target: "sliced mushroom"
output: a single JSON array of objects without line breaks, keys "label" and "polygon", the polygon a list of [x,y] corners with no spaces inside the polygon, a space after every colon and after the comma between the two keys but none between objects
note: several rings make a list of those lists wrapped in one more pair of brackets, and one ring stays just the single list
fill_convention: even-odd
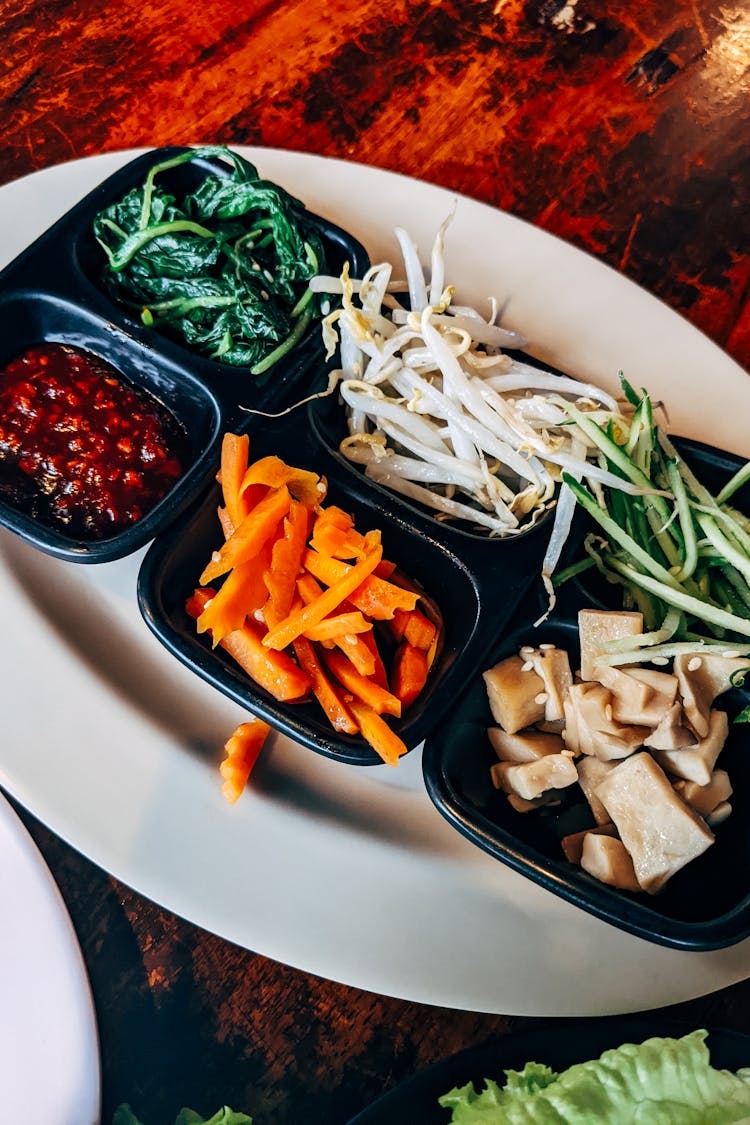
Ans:
[{"label": "sliced mushroom", "polygon": [[678,686],[677,678],[663,673],[654,672],[654,677],[662,677],[662,679],[641,678],[635,669],[628,671],[613,667],[600,666],[597,679],[612,692],[612,708],[615,719],[622,723],[653,727],[658,725],[676,698]]},{"label": "sliced mushroom", "polygon": [[596,680],[600,666],[594,665],[594,658],[601,653],[602,646],[612,640],[638,635],[643,632],[643,618],[641,612],[629,611],[605,611],[590,609],[582,609],[578,615],[578,620],[581,660],[580,674],[583,680]]},{"label": "sliced mushroom", "polygon": [[727,772],[722,769],[715,769],[712,774],[709,783],[701,786],[695,782],[682,779],[674,783],[674,788],[683,800],[702,816],[707,817],[723,802],[727,801],[732,794],[733,788]]},{"label": "sliced mushroom", "polygon": [[546,695],[543,681],[533,669],[532,662],[514,654],[483,673],[491,711],[496,722],[509,733],[513,733],[544,719]]},{"label": "sliced mushroom", "polygon": [[527,800],[534,800],[550,789],[561,789],[577,782],[577,771],[570,754],[564,753],[545,756],[537,761],[519,764],[513,763],[499,762],[490,768],[494,786],[508,793],[514,793]]},{"label": "sliced mushroom", "polygon": [[711,707],[717,696],[733,687],[731,680],[738,673],[750,670],[750,661],[746,658],[727,657],[719,654],[697,652],[693,654],[682,653],[675,657],[673,667],[679,683],[679,688],[686,718],[698,737],[705,738],[708,733]]},{"label": "sliced mushroom", "polygon": [[710,713],[708,734],[693,745],[673,750],[654,750],[654,757],[664,769],[677,776],[701,785],[709,785],[714,766],[728,736],[728,718],[725,712],[715,710]]},{"label": "sliced mushroom", "polygon": [[675,792],[664,771],[648,752],[639,752],[624,761],[608,774],[596,789],[596,795],[605,807],[632,859],[639,885],[650,894],[657,893],[672,875],[707,849],[714,842],[714,836],[701,817],[690,808]]},{"label": "sliced mushroom", "polygon": [[617,837],[617,830],[610,821],[594,828],[590,828],[564,836],[561,841],[563,851],[569,862],[580,865],[584,841],[587,835],[594,833],[613,837]]},{"label": "sliced mushroom", "polygon": [[637,892],[641,890],[632,859],[626,847],[619,838],[592,832],[587,833],[583,842],[580,867],[599,881],[619,889]]},{"label": "sliced mushroom", "polygon": [[618,722],[613,715],[612,692],[597,681],[584,684],[574,684],[568,695],[568,701],[575,714],[575,723],[578,741],[582,752],[595,755],[603,760],[621,759],[628,756],[640,748],[649,732],[648,728]]},{"label": "sliced mushroom", "polygon": [[544,719],[548,722],[560,721],[564,716],[564,701],[573,682],[573,678],[568,653],[564,650],[553,646],[536,649],[530,657],[535,671],[544,683],[544,690],[546,694]]},{"label": "sliced mushroom", "polygon": [[706,823],[713,829],[723,823],[731,815],[732,809],[732,805],[727,800],[719,804],[709,815],[706,819]]},{"label": "sliced mushroom", "polygon": [[594,756],[583,756],[576,763],[579,784],[584,795],[589,804],[593,817],[598,825],[606,824],[610,820],[609,815],[596,794],[596,788],[611,770],[616,768],[616,761],[604,761]]},{"label": "sliced mushroom", "polygon": [[656,750],[673,750],[692,745],[695,740],[695,735],[685,724],[684,714],[681,702],[676,700],[665,713],[661,721],[654,729],[645,740],[645,744],[648,748]]},{"label": "sliced mushroom", "polygon": [[521,763],[535,761],[549,754],[559,754],[564,751],[565,745],[560,735],[542,732],[532,729],[511,734],[499,727],[490,727],[487,732],[489,739],[498,757],[502,761]]},{"label": "sliced mushroom", "polygon": [[545,792],[538,798],[532,800],[528,800],[519,796],[515,793],[511,793],[507,794],[508,803],[518,812],[523,813],[534,811],[540,808],[560,803],[561,795],[559,791],[553,789]]}]

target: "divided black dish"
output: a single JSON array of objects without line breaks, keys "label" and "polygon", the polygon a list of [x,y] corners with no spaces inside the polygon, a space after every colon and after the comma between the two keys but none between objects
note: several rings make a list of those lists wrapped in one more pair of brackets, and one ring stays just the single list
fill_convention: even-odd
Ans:
[{"label": "divided black dish", "polygon": [[[503,794],[493,788],[489,768],[497,760],[485,732],[493,724],[482,676],[475,676],[449,720],[426,741],[423,756],[423,772],[428,793],[442,815],[470,841],[525,876],[590,913],[622,929],[659,944],[685,949],[706,950],[730,946],[750,935],[750,728],[731,721],[750,701],[750,684],[720,697],[730,719],[730,735],[717,763],[728,771],[733,787],[731,817],[715,829],[716,842],[701,856],[675,875],[658,896],[620,892],[598,881],[565,859],[560,843],[562,836],[594,825],[583,798],[567,800],[559,807],[522,814],[514,811]],[[522,606],[483,666],[488,668],[528,644],[552,643],[569,651],[573,668],[579,655],[576,617],[578,609],[597,605],[620,609],[613,587],[585,576],[563,588],[557,607],[546,622],[535,629],[535,613]],[[674,442],[700,481],[712,489],[719,488],[744,462],[701,443],[681,439]],[[732,500],[741,511],[750,508],[750,489],[746,485]],[[569,541],[580,545],[585,518],[581,512]]]},{"label": "divided black dish", "polygon": [[[93,216],[142,182],[152,166],[188,150],[177,147],[152,150],[139,156],[102,182],[29,246],[0,273],[0,367],[31,346],[49,341],[81,348],[112,364],[128,383],[152,396],[172,413],[186,433],[189,450],[186,470],[171,490],[141,519],[108,539],[78,539],[0,499],[0,524],[49,554],[76,562],[104,562],[131,554],[175,520],[207,486],[215,470],[223,432],[241,423],[250,430],[263,421],[242,411],[242,406],[269,412],[285,406],[308,377],[316,377],[325,361],[319,323],[314,322],[305,337],[263,377],[256,379],[246,370],[201,357],[143,324],[108,296],[98,280],[104,258],[92,232]],[[348,260],[352,276],[360,276],[370,266],[365,250],[357,240],[326,219],[307,213],[325,245],[329,270],[336,275]],[[229,173],[222,163],[200,158],[163,174],[170,188],[181,193],[193,189],[208,172]]]},{"label": "divided black dish", "polygon": [[[365,479],[356,468],[344,460],[320,420],[320,404],[314,403],[265,424],[251,436],[250,460],[273,453],[296,466],[325,475],[328,485],[327,504],[336,504],[353,514],[358,531],[382,530],[384,556],[415,580],[441,608],[445,626],[443,647],[422,693],[400,719],[389,721],[409,750],[418,744],[456,705],[464,689],[478,673],[486,654],[539,572],[547,540],[542,526],[511,540],[495,540],[445,525]],[[356,765],[378,765],[382,761],[361,737],[341,735],[333,730],[315,701],[303,704],[280,704],[248,678],[219,647],[212,651],[209,639],[199,636],[184,607],[209,557],[222,541],[216,513],[219,502],[218,485],[188,518],[155,541],[145,557],[139,577],[139,605],[150,628],[178,658],[221,691],[290,736],[319,753]]]}]

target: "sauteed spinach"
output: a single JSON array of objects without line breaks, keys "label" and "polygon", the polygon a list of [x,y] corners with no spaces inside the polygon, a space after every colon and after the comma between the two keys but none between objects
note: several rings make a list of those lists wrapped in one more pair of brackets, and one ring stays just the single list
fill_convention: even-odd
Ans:
[{"label": "sauteed spinach", "polygon": [[[308,289],[308,280],[324,268],[324,250],[316,229],[307,219],[302,204],[277,185],[260,178],[254,165],[224,146],[206,146],[190,150],[152,166],[143,184],[132,189],[119,201],[96,214],[93,233],[107,256],[101,280],[108,293],[117,301],[138,312],[143,323],[222,363],[249,367],[255,376],[266,372],[301,339],[312,320],[321,315],[318,296]],[[185,163],[214,158],[232,169],[206,173],[196,188],[177,197],[159,177]]]}]

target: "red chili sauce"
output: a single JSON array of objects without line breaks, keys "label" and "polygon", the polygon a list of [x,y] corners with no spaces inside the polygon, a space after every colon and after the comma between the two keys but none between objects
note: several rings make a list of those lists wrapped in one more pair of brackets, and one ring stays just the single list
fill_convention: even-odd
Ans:
[{"label": "red chili sauce", "polygon": [[102,539],[122,531],[141,519],[173,486],[183,473],[188,447],[186,436],[176,419],[152,396],[128,384],[113,366],[91,353],[59,343],[44,343],[28,349],[0,370],[0,498],[26,513],[82,539]]}]

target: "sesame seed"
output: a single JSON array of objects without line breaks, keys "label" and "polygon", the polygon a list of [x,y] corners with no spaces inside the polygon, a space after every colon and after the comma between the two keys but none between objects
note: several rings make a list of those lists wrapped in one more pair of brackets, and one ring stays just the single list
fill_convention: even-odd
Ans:
[{"label": "sesame seed", "polygon": [[669,661],[668,658],[662,656],[652,657],[652,664],[663,666],[668,665]]},{"label": "sesame seed", "polygon": [[691,658],[687,665],[687,670],[691,672],[696,671],[701,667],[703,662],[701,657],[696,656]]},{"label": "sesame seed", "polygon": [[533,670],[533,661],[526,661],[522,666],[521,671],[526,672]]},{"label": "sesame seed", "polygon": [[549,698],[547,692],[541,692],[536,696],[534,701],[538,704],[545,704]]},{"label": "sesame seed", "polygon": [[551,643],[543,643],[538,647],[543,651],[548,651],[553,650],[556,646]]}]

